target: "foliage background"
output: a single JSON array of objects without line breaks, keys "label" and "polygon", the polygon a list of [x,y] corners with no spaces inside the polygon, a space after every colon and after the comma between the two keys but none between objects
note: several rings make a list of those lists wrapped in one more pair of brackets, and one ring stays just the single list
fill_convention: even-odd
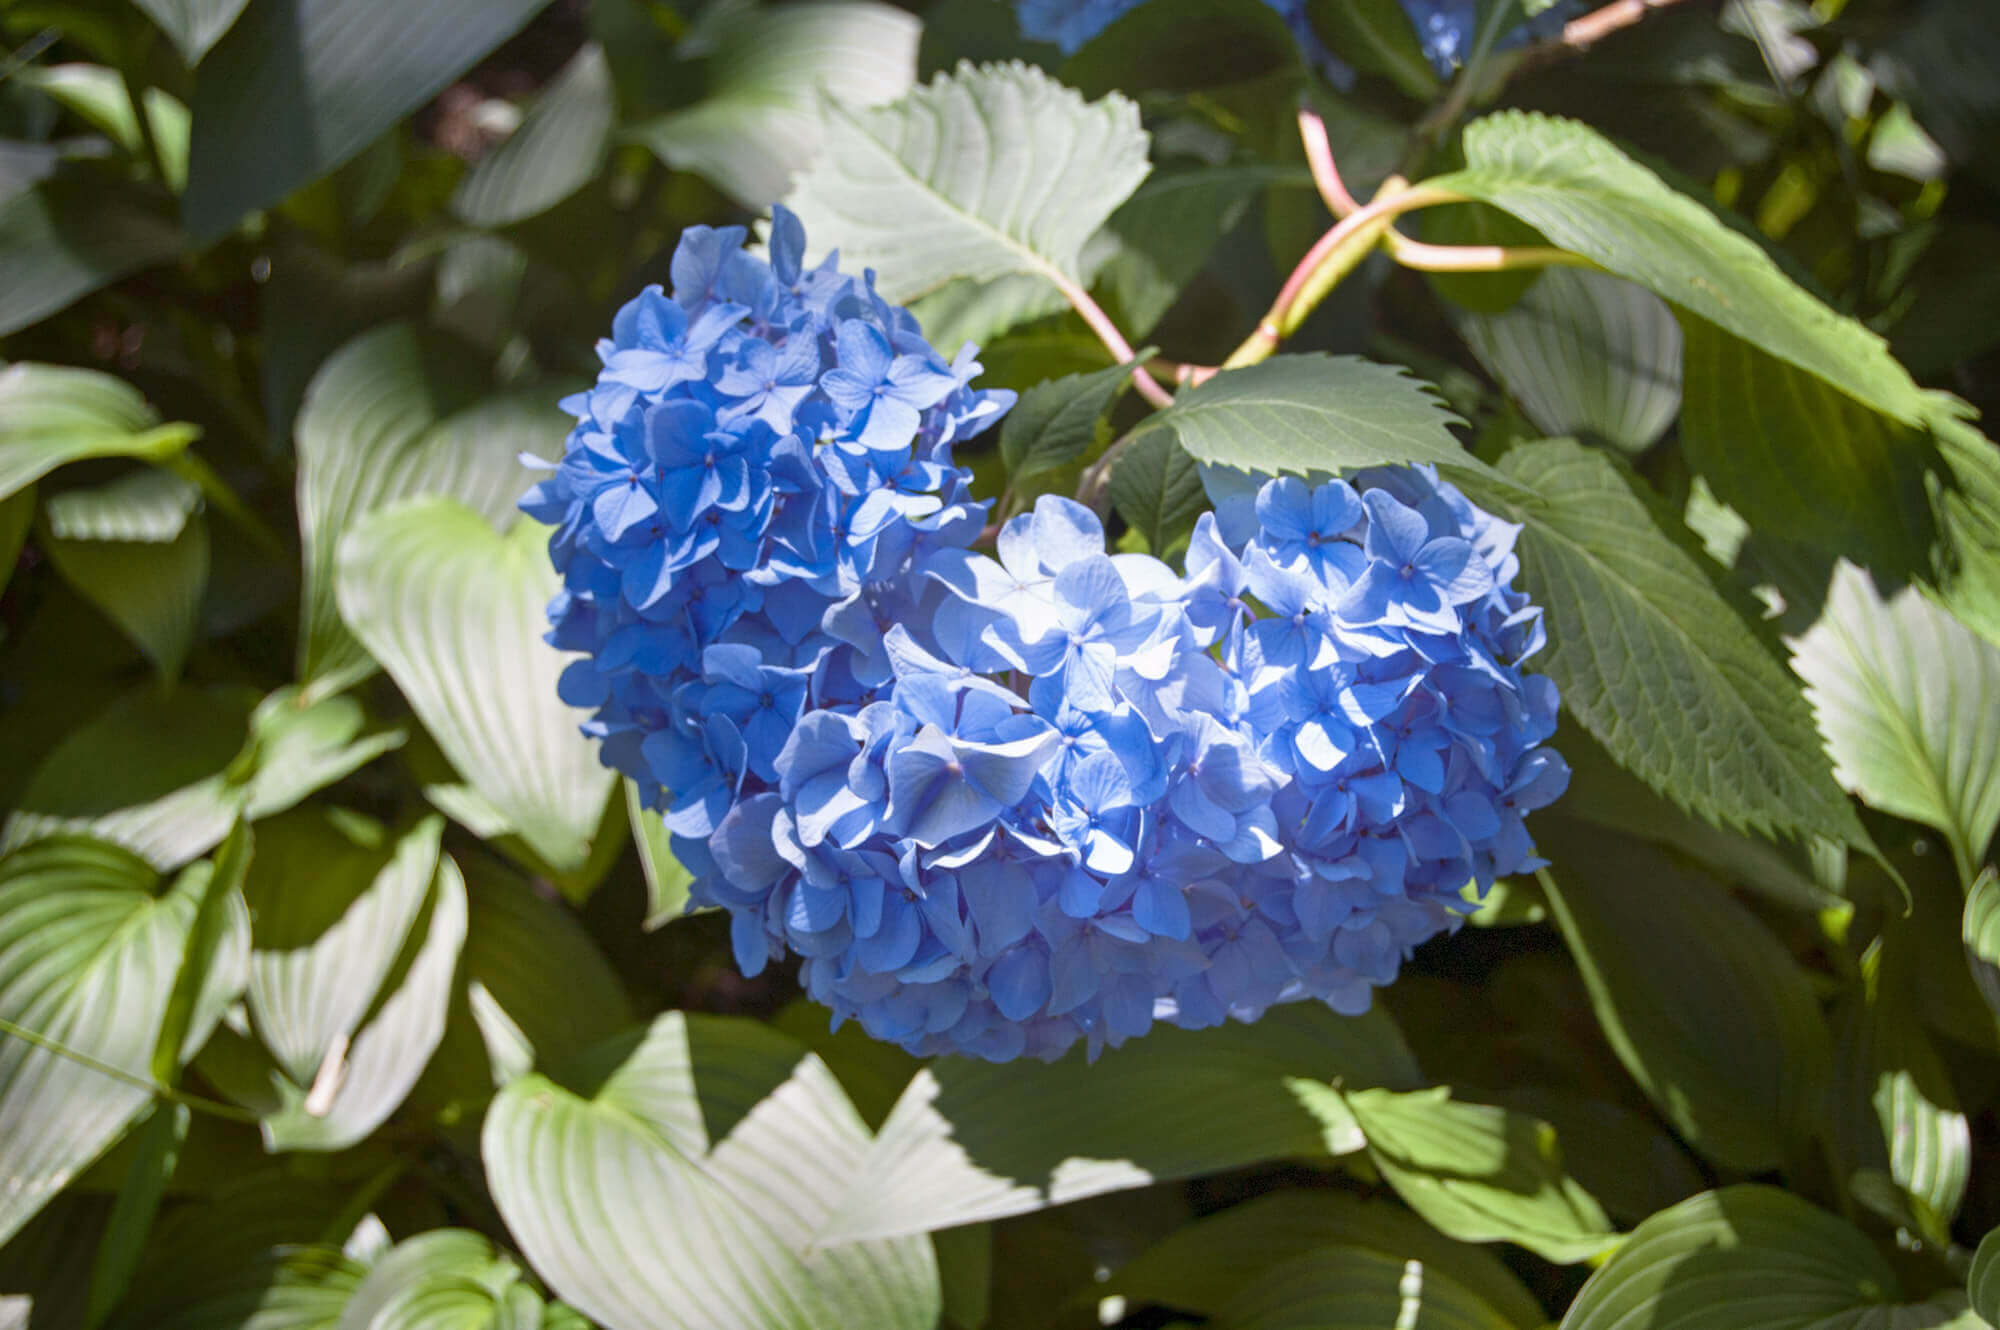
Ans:
[{"label": "foliage background", "polygon": [[[1978,0],[1681,3],[1585,51],[1536,47],[1440,81],[1389,4],[1314,5],[1311,16],[1360,76],[1332,88],[1263,5],[1156,0],[1071,57],[1021,41],[1005,4],[670,5],[659,0],[9,0],[0,91],[0,789],[0,1325],[538,1325],[1248,1326],[1983,1325],[2000,1315],[2000,1122],[2000,894],[1988,857],[2000,800],[2000,460],[1969,420],[2000,405],[2000,30]],[[928,1067],[826,1022],[783,971],[741,980],[718,917],[679,917],[685,878],[574,729],[536,635],[549,583],[535,530],[514,520],[519,450],[553,453],[610,311],[664,268],[682,226],[750,218],[817,162],[844,102],[882,103],[961,60],[1027,59],[1094,99],[1118,89],[1145,112],[1155,172],[1093,242],[1093,291],[1129,336],[1186,363],[1221,361],[1327,223],[1293,127],[1301,91],[1325,118],[1350,187],[1446,172],[1480,151],[1459,120],[1503,104],[1587,121],[1757,243],[1803,288],[1886,337],[1914,384],[1854,337],[1832,388],[1770,349],[1817,324],[1746,283],[1736,337],[1600,273],[1421,275],[1375,254],[1301,327],[1287,349],[1368,354],[1437,384],[1473,453],[1537,494],[1526,579],[1549,611],[1575,787],[1534,825],[1552,871],[1504,885],[1463,931],[1425,946],[1365,1019],[1287,1008],[1254,1027],[1156,1034],[1093,1065]],[[982,340],[988,381],[1082,403],[1082,424],[968,450],[988,494],[1064,491],[1140,409],[1080,375],[1115,363],[1074,312],[963,283],[918,302],[934,341]],[[1255,446],[1155,429],[1121,457],[1109,488],[1128,545],[1170,556],[1204,502],[1189,453]],[[1411,224],[1433,242],[1581,243],[1465,205]],[[1673,214],[1654,235],[1613,210],[1594,233],[1644,259],[1714,220]],[[1529,149],[1574,162],[1594,148],[1545,122],[1511,121]],[[1278,361],[1278,396],[1323,407],[1299,361]]]}]

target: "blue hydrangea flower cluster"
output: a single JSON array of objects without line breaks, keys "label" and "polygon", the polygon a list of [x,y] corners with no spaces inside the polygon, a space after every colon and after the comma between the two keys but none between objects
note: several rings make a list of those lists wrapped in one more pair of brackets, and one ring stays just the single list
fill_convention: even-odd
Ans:
[{"label": "blue hydrangea flower cluster", "polygon": [[1539,612],[1513,587],[1515,533],[1426,469],[1393,468],[1318,485],[1278,479],[1197,524],[1183,576],[1151,556],[1109,552],[1099,518],[1077,502],[1046,495],[975,550],[987,516],[950,449],[1008,408],[1011,394],[974,389],[971,348],[946,363],[909,318],[830,260],[806,271],[797,219],[778,210],[767,261],[745,252],[741,229],[689,231],[673,261],[673,297],[651,288],[618,314],[597,386],[565,404],[577,420],[562,461],[522,504],[554,529],[550,549],[564,586],[550,606],[552,644],[584,654],[562,674],[562,696],[594,713],[584,729],[662,812],[699,904],[727,909],[737,963],[750,975],[787,953],[801,957],[801,983],[835,1015],[922,1056],[953,1051],[998,1060],[1115,1045],[1162,1021],[1199,1028],[1304,997],[1359,1012],[1414,946],[1460,919],[1464,889],[1537,864],[1521,816],[1561,793],[1568,769],[1542,744],[1556,724],[1556,691],[1520,666],[1541,644]]}]

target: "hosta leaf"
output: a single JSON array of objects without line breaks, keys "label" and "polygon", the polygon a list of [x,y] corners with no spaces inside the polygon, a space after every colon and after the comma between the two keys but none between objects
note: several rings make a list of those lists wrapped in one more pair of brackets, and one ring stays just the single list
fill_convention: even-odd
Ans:
[{"label": "hosta leaf", "polygon": [[1281,1157],[1328,1153],[1328,1129],[1287,1088],[1287,1079],[1341,1077],[1346,1085],[1403,1087],[1416,1083],[1416,1067],[1393,1024],[1379,1007],[1362,1017],[1343,1017],[1313,1003],[1276,1008],[1257,1024],[1195,1031],[1164,1028],[1087,1064],[1079,1050],[1056,1064],[995,1066],[964,1060],[937,1061],[916,1074],[878,1135],[859,1184],[832,1223],[832,1233],[845,1238],[886,1237],[1011,1216],[1094,1195]]},{"label": "hosta leaf", "polygon": [[837,247],[847,267],[877,269],[881,295],[900,304],[935,295],[942,305],[918,312],[930,341],[949,350],[963,340],[983,341],[1012,324],[1062,308],[1064,287],[1089,284],[1085,245],[1147,174],[1147,140],[1136,105],[1115,93],[1091,104],[1030,66],[959,66],[877,111],[828,104],[825,147],[787,200],[801,218],[815,255]]},{"label": "hosta leaf", "polygon": [[1366,1090],[1340,1096],[1367,1139],[1369,1158],[1401,1197],[1441,1232],[1466,1241],[1512,1241],[1558,1264],[1589,1259],[1615,1241],[1610,1224],[1596,1200],[1564,1172],[1554,1132],[1546,1123],[1499,1107],[1452,1101],[1447,1087],[1406,1093]]},{"label": "hosta leaf", "polygon": [[[728,14],[707,64],[707,95],[693,104],[632,127],[630,133],[670,165],[704,176],[745,207],[760,211],[784,194],[796,173],[816,161],[828,124],[820,99],[855,108],[877,105],[906,93],[915,79],[920,23],[910,14],[876,3],[828,3],[782,9],[746,9]],[[827,238],[813,235],[815,245],[827,246]]]},{"label": "hosta leaf", "polygon": [[528,1330],[544,1323],[544,1302],[513,1259],[497,1251],[488,1237],[464,1229],[435,1229],[404,1240],[373,1263],[343,1306],[336,1330]]},{"label": "hosta leaf", "polygon": [[1831,1040],[1807,977],[1771,933],[1718,885],[1648,848],[1577,823],[1551,818],[1537,836],[1555,867],[1541,878],[1551,909],[1585,982],[1600,1025],[1617,1055],[1666,1120],[1699,1152],[1727,1167],[1754,1173],[1786,1161],[1797,1133],[1813,1126],[1831,1067]]},{"label": "hosta leaf", "polygon": [[1682,806],[1719,825],[1769,832],[1814,832],[1849,843],[1867,844],[1857,817],[1832,780],[1803,698],[1683,545],[1665,532],[1669,522],[1612,459],[1568,441],[1551,440],[1515,448],[1500,462],[1502,472],[1538,496],[1524,501],[1469,485],[1475,499],[1523,525],[1521,582],[1546,609],[1551,648],[1536,664],[1561,687],[1564,706],[1622,764]]},{"label": "hosta leaf", "polygon": [[63,464],[90,458],[129,456],[160,460],[178,453],[200,432],[194,425],[163,425],[141,394],[123,381],[96,371],[25,362],[0,369],[0,499],[9,496]]},{"label": "hosta leaf", "polygon": [[2000,822],[2000,647],[1977,636],[1911,587],[1884,602],[1865,572],[1844,561],[1837,565],[1819,621],[1792,643],[1793,667],[1804,681],[1840,783],[1882,810],[1931,825],[1947,838],[1963,876],[1970,880]]},{"label": "hosta leaf", "polygon": [[147,133],[157,148],[166,184],[177,193],[185,186],[190,128],[189,112],[183,103],[160,88],[148,88],[136,99],[146,107],[147,128],[142,131],[133,101],[118,70],[101,65],[76,62],[43,66],[31,65],[16,72],[19,78],[56,101],[113,140],[125,152],[143,160],[148,154]]},{"label": "hosta leaf", "polygon": [[1643,1325],[1651,1330],[1803,1330],[1809,1326],[1883,1330],[1895,1327],[1943,1326],[1951,1314],[1944,1302],[1918,1307],[1893,1305],[1901,1293],[1895,1274],[1860,1230],[1791,1194],[1769,1186],[1738,1185],[1700,1194],[1644,1221],[1583,1287],[1562,1322],[1562,1330],[1606,1330]]},{"label": "hosta leaf", "polygon": [[184,223],[196,244],[210,244],[230,231],[246,213],[271,204],[344,163],[517,30],[542,6],[542,0],[455,0],[414,6],[399,0],[262,0],[248,7],[209,53],[196,77],[189,181],[183,204]]},{"label": "hosta leaf", "polygon": [[1145,433],[1170,428],[1188,453],[1199,462],[1256,474],[1324,474],[1385,463],[1422,462],[1480,467],[1448,430],[1457,420],[1427,385],[1398,367],[1345,356],[1280,355],[1252,366],[1222,372],[1200,386],[1180,392],[1172,406],[1150,418],[1140,427]]},{"label": "hosta leaf", "polygon": [[[152,867],[128,851],[103,842],[65,836],[16,851],[0,861],[0,1017],[144,1083],[209,868],[198,864],[165,887]],[[9,1034],[0,1033],[0,1119],[9,1125],[0,1138],[0,1242],[4,1242],[116,1139],[153,1099],[147,1090]],[[197,1044],[209,1031],[197,1027],[188,1036]]]},{"label": "hosta leaf", "polygon": [[1968,1278],[1968,1295],[1973,1310],[1989,1322],[2000,1323],[2000,1229],[1988,1233],[1980,1242],[1973,1258]]},{"label": "hosta leaf", "polygon": [[134,0],[175,44],[187,65],[195,66],[229,28],[247,5],[249,0]]},{"label": "hosta leaf", "polygon": [[327,360],[315,375],[297,420],[298,504],[305,569],[299,672],[315,694],[338,690],[370,672],[374,664],[341,621],[335,601],[334,564],[340,538],[363,516],[398,499],[421,494],[452,495],[504,530],[515,519],[514,503],[536,478],[516,460],[522,451],[555,452],[570,423],[553,405],[554,394],[536,393],[478,399],[438,348],[424,341],[409,324],[377,328],[349,342]]},{"label": "hosta leaf", "polygon": [[1665,303],[1646,289],[1605,274],[1566,268],[1544,270],[1521,299],[1502,313],[1463,313],[1457,324],[1473,351],[1543,433],[1554,436],[1587,432],[1630,454],[1644,451],[1660,438],[1681,408],[1682,329]]},{"label": "hosta leaf", "polygon": [[168,683],[177,678],[193,641],[209,572],[210,550],[207,526],[194,511],[200,496],[196,486],[171,472],[149,469],[94,489],[68,491],[50,498],[43,508],[48,531],[41,544],[60,573],[79,593],[105,613],[142,649]]},{"label": "hosta leaf", "polygon": [[1506,1330],[1514,1324],[1444,1270],[1361,1247],[1332,1247],[1273,1267],[1257,1282],[1240,1291],[1208,1325],[1221,1330],[1373,1330],[1389,1325],[1411,1330]]},{"label": "hosta leaf", "polygon": [[100,1326],[127,1288],[149,1230],[185,1144],[192,1114],[185,1104],[156,1102],[134,1135],[137,1145],[133,1163],[118,1193],[89,1276],[89,1296],[85,1325]]},{"label": "hosta leaf", "polygon": [[624,782],[627,807],[633,841],[637,847],[647,888],[647,912],[642,925],[649,930],[659,927],[685,912],[693,876],[673,855],[670,836],[659,812],[644,808],[636,783],[628,779]]},{"label": "hosta leaf", "polygon": [[583,186],[596,174],[605,153],[615,114],[610,72],[601,46],[587,42],[547,87],[512,135],[481,159],[460,184],[451,201],[452,212],[469,224],[488,227],[512,224],[548,210]]},{"label": "hosta leaf", "polygon": [[1301,1258],[1340,1248],[1361,1249],[1445,1273],[1497,1312],[1503,1323],[1519,1330],[1541,1330],[1547,1316],[1517,1278],[1491,1252],[1453,1241],[1407,1211],[1385,1201],[1367,1201],[1346,1192],[1316,1189],[1274,1191],[1185,1225],[1120,1269],[1098,1291],[1105,1295],[1123,1295],[1133,1304],[1157,1303],[1184,1312],[1215,1316],[1242,1292],[1264,1283],[1268,1274]]},{"label": "hosta leaf", "polygon": [[351,530],[342,543],[338,574],[340,611],[363,643],[383,664],[462,777],[553,872],[575,878],[584,872],[615,776],[598,761],[595,744],[577,731],[585,713],[560,701],[556,684],[565,658],[542,642],[543,608],[559,584],[544,549],[547,529],[523,520],[506,538],[496,534],[481,515],[451,499],[415,499],[375,514]]},{"label": "hosta leaf", "polygon": [[751,1022],[668,1013],[636,1036],[623,1037],[584,1057],[563,1083],[535,1074],[509,1084],[490,1108],[481,1142],[493,1195],[521,1249],[554,1290],[611,1330],[878,1324],[896,1330],[930,1330],[942,1306],[928,1238],[851,1244],[824,1232],[829,1209],[853,1184],[867,1148],[868,1132],[820,1061],[777,1033]]},{"label": "hosta leaf", "polygon": [[1977,987],[1996,1019],[2000,1019],[2000,873],[1988,866],[1980,875],[1967,894],[1961,929],[1961,938],[1970,972]]},{"label": "hosta leaf", "polygon": [[[0,336],[15,332],[58,312],[93,291],[131,273],[170,262],[182,251],[183,239],[173,224],[150,204],[89,182],[70,180],[59,175],[0,204]],[[0,455],[0,492],[10,492],[16,484],[10,448]]]}]

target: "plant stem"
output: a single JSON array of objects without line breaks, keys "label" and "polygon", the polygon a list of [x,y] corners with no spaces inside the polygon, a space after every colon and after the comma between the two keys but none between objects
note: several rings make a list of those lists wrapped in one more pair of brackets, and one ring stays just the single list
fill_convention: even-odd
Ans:
[{"label": "plant stem", "polygon": [[[1055,275],[1052,280],[1119,364],[1128,363],[1135,358],[1134,350],[1107,314],[1081,286],[1064,276]],[[1131,375],[1134,386],[1143,397],[1155,407],[1163,408],[1172,405],[1172,396],[1141,366],[1134,368]]]},{"label": "plant stem", "polygon": [[1308,106],[1301,105],[1298,115],[1300,135],[1313,179],[1320,195],[1336,218],[1344,218],[1360,209],[1360,205],[1346,188],[1337,168],[1323,119]]},{"label": "plant stem", "polygon": [[1383,244],[1390,256],[1403,266],[1423,271],[1442,272],[1494,272],[1555,266],[1598,268],[1597,264],[1581,255],[1555,247],[1449,246],[1433,245],[1408,238],[1391,227],[1383,233]]},{"label": "plant stem", "polygon": [[190,1109],[240,1123],[255,1124],[260,1120],[257,1114],[234,1105],[225,1104],[175,1090],[98,1060],[4,1018],[0,1018],[0,1034],[8,1035],[100,1074],[168,1101],[186,1106]]}]

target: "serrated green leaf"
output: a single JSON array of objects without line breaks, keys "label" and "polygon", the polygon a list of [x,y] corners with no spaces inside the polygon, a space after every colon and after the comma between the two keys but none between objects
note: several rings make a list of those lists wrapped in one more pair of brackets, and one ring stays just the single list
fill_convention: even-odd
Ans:
[{"label": "serrated green leaf", "polygon": [[[844,107],[871,107],[903,95],[914,83],[921,26],[912,15],[880,3],[830,3],[781,9],[745,9],[725,14],[708,63],[708,95],[694,104],[633,126],[628,132],[671,166],[704,176],[745,207],[760,211],[784,194],[797,173],[816,161],[831,126],[821,96]],[[808,223],[808,238],[822,250],[830,243]]]},{"label": "serrated green leaf", "polygon": [[337,575],[341,613],[363,644],[386,668],[462,778],[551,871],[580,884],[616,777],[577,728],[587,714],[561,701],[556,686],[566,658],[542,641],[545,604],[560,582],[545,553],[547,529],[523,520],[506,538],[494,533],[484,517],[452,499],[424,497],[377,512],[352,528],[342,541]]},{"label": "serrated green leaf", "polygon": [[670,836],[659,812],[644,807],[635,783],[629,779],[624,782],[627,808],[633,840],[638,849],[647,889],[647,912],[642,926],[649,930],[657,928],[685,912],[693,876],[673,855]]},{"label": "serrated green leaf", "polygon": [[1255,474],[1325,475],[1352,468],[1391,463],[1424,462],[1482,468],[1449,432],[1457,420],[1427,385],[1399,367],[1346,356],[1314,354],[1277,356],[1255,365],[1224,371],[1199,386],[1178,393],[1172,406],[1143,422],[1141,437],[1169,428],[1195,461]]},{"label": "serrated green leaf", "polygon": [[1944,606],[1990,643],[2000,646],[2000,449],[1964,419],[1955,404],[1946,403],[1932,417],[1933,438],[1944,466],[1930,484],[1941,542],[1933,571],[1936,593]]},{"label": "serrated green leaf", "polygon": [[1112,503],[1122,518],[1144,536],[1153,555],[1164,558],[1209,505],[1200,472],[1193,458],[1167,433],[1153,433],[1132,441],[1115,460],[1107,490]]},{"label": "serrated green leaf", "polygon": [[1526,526],[1520,544],[1522,583],[1546,611],[1551,648],[1536,663],[1559,685],[1565,710],[1583,724],[1620,763],[1676,802],[1717,825],[1770,832],[1813,832],[1860,846],[1868,843],[1857,817],[1833,782],[1806,704],[1783,670],[1713,586],[1695,555],[1666,532],[1667,517],[1610,458],[1567,440],[1550,440],[1515,448],[1500,462],[1501,472],[1538,496],[1522,502],[1469,483],[1476,500]]},{"label": "serrated green leaf", "polygon": [[2000,874],[1988,866],[1980,875],[1967,894],[1961,926],[1961,938],[1970,972],[1979,991],[1996,1018],[2000,1018]]},{"label": "serrated green leaf", "polygon": [[1428,100],[1440,87],[1436,70],[1425,55],[1409,14],[1396,0],[1308,0],[1306,16],[1326,41],[1329,49],[1361,71],[1383,75],[1409,96]]},{"label": "serrated green leaf", "polygon": [[328,358],[314,377],[297,420],[299,518],[305,570],[298,673],[314,695],[337,691],[373,671],[374,663],[341,620],[335,599],[334,566],[339,541],[363,516],[403,498],[424,494],[448,495],[465,503],[501,531],[518,516],[513,505],[536,477],[517,462],[521,451],[556,452],[569,423],[546,390],[478,399],[473,388],[454,373],[442,349],[425,342],[410,325],[393,324],[362,334]]},{"label": "serrated green leaf", "polygon": [[1561,1265],[1587,1260],[1616,1241],[1612,1227],[1596,1200],[1564,1172],[1554,1132],[1547,1124],[1520,1113],[1486,1105],[1452,1101],[1448,1087],[1404,1093],[1368,1089],[1341,1095],[1366,1139],[1370,1159],[1403,1200],[1445,1235],[1467,1241],[1511,1241]]},{"label": "serrated green leaf", "polygon": [[1286,1080],[1339,1075],[1347,1085],[1414,1085],[1417,1071],[1390,1018],[1378,1007],[1363,1017],[1343,1017],[1313,1003],[1275,1009],[1255,1025],[1192,1031],[1164,1028],[1087,1064],[1079,1049],[1055,1065],[989,1065],[960,1059],[934,1062],[912,1080],[879,1133],[856,1187],[829,1228],[844,1240],[895,1236],[1016,1215],[1086,1197],[1286,1156],[1326,1154],[1328,1129],[1290,1092]]},{"label": "serrated green leaf", "polygon": [[1445,1270],[1360,1247],[1333,1247],[1266,1269],[1263,1279],[1242,1289],[1208,1324],[1218,1330],[1374,1330],[1391,1325],[1415,1330],[1505,1330],[1513,1324]]},{"label": "serrated green leaf", "polygon": [[1691,1146],[1719,1164],[1751,1173],[1781,1165],[1824,1108],[1820,1100],[1831,1070],[1831,1040],[1806,975],[1765,927],[1715,883],[1646,847],[1558,817],[1546,817],[1536,835],[1555,867],[1540,876],[1551,908],[1585,983],[1600,1026],[1623,1064],[1665,1118]]},{"label": "serrated green leaf", "polygon": [[1494,204],[1533,226],[1557,246],[1576,252],[1760,349],[1815,376],[1884,415],[1914,426],[1924,414],[1921,392],[1878,337],[1860,323],[1836,314],[1791,281],[1754,242],[1626,156],[1596,131],[1576,122],[1529,112],[1502,111],[1469,125],[1464,134],[1465,169],[1423,182],[1429,187]]},{"label": "serrated green leaf", "polygon": [[247,5],[249,0],[134,0],[173,42],[187,65],[194,66],[227,31]]},{"label": "serrated green leaf", "polygon": [[1101,420],[1130,378],[1131,365],[1046,380],[1025,391],[1003,420],[998,446],[1011,480],[1062,469],[1077,460],[1099,442]]},{"label": "serrated green leaf", "polygon": [[109,375],[89,370],[26,362],[0,369],[0,498],[10,496],[60,466],[84,459],[121,456],[161,460],[181,451],[200,431],[192,425],[163,425],[138,390]]},{"label": "serrated green leaf", "polygon": [[1804,681],[1839,782],[1875,807],[1937,828],[1951,845],[1963,880],[1971,880],[2000,821],[2000,647],[1979,638],[1912,587],[1885,601],[1878,597],[1867,573],[1843,560],[1836,568],[1820,618],[1807,633],[1791,641],[1794,669]]},{"label": "serrated green leaf", "polygon": [[814,255],[838,247],[845,265],[876,268],[883,297],[906,303],[962,282],[949,318],[940,310],[919,311],[929,340],[948,349],[962,340],[985,341],[1011,324],[1064,307],[1063,286],[1089,284],[1086,245],[1147,174],[1147,139],[1135,105],[1116,93],[1091,104],[1028,65],[963,65],[880,110],[856,110],[829,103],[825,149],[798,181],[787,203],[800,215]]},{"label": "serrated green leaf", "polygon": [[542,5],[544,0],[461,0],[413,5],[400,0],[263,0],[249,7],[216,43],[198,71],[193,102],[194,129],[183,217],[192,241],[204,246],[221,239],[250,211],[268,206],[343,164],[519,29]]},{"label": "serrated green leaf", "polygon": [[928,1238],[851,1243],[825,1232],[832,1205],[852,1185],[867,1148],[868,1132],[822,1063],[786,1038],[753,1022],[667,1013],[648,1028],[589,1053],[561,1083],[539,1075],[520,1078],[501,1092],[487,1115],[482,1142],[492,1194],[522,1250],[553,1289],[611,1330],[704,1330],[748,1325],[816,1330],[823,1325],[870,1325],[892,1330],[932,1330],[942,1306]]},{"label": "serrated green leaf", "polygon": [[1525,294],[1503,313],[1461,315],[1457,325],[1474,352],[1541,432],[1553,436],[1587,432],[1630,454],[1642,452],[1658,440],[1681,410],[1682,332],[1671,311],[1657,296],[1631,283],[1602,273],[1553,267],[1543,272]]},{"label": "serrated green leaf", "polygon": [[452,212],[468,224],[485,227],[505,226],[540,214],[573,194],[597,173],[605,154],[615,116],[610,72],[601,46],[587,42],[546,88],[513,134],[483,157],[460,184],[451,201]]},{"label": "serrated green leaf", "polygon": [[[90,293],[133,272],[171,262],[181,251],[183,240],[173,223],[139,198],[83,180],[70,180],[60,174],[0,204],[0,336],[19,331],[61,310]],[[16,485],[9,459],[0,462],[0,492],[10,492]]]}]

